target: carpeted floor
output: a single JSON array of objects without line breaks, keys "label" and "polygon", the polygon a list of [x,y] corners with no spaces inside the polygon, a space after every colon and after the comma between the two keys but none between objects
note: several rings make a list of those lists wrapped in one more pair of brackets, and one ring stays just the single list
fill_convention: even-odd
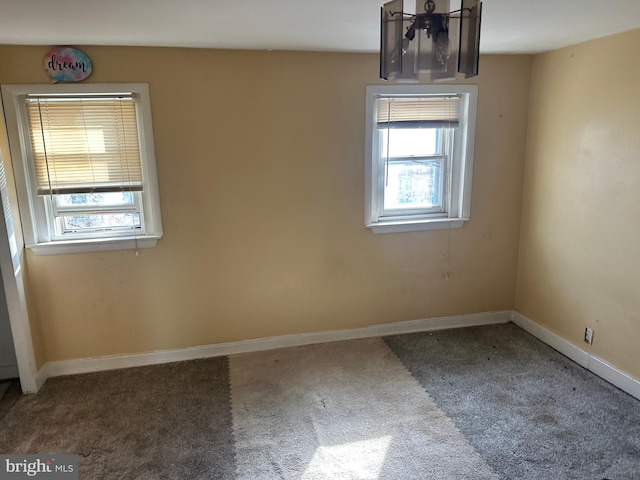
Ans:
[{"label": "carpeted floor", "polygon": [[470,471],[477,480],[498,478],[418,383],[402,365],[380,338],[349,342],[340,342],[277,350],[233,357],[230,363],[233,418],[237,458],[237,478],[244,480],[291,478],[306,480],[400,478],[410,480],[434,478],[463,478]]},{"label": "carpeted floor", "polygon": [[229,380],[226,357],[49,379],[37,395],[23,396],[0,423],[0,453],[79,454],[79,477],[83,480],[176,479],[233,479],[235,469],[228,384]]},{"label": "carpeted floor", "polygon": [[614,387],[550,348],[512,324],[389,337],[385,340],[407,368],[492,468],[506,479],[640,479],[640,401]]},{"label": "carpeted floor", "polygon": [[315,345],[172,364],[50,379],[37,396],[22,396],[0,421],[0,453],[79,453],[80,479],[299,479],[304,480],[327,479],[532,479],[640,479],[640,402],[596,377],[511,324]]}]

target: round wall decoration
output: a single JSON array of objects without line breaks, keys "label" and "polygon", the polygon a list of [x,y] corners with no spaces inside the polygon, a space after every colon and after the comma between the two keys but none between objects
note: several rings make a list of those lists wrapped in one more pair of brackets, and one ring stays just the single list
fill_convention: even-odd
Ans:
[{"label": "round wall decoration", "polygon": [[77,49],[68,47],[57,47],[50,50],[45,56],[43,62],[45,71],[52,78],[52,83],[63,82],[79,82],[90,76],[92,72],[92,63],[88,56],[83,52]]}]

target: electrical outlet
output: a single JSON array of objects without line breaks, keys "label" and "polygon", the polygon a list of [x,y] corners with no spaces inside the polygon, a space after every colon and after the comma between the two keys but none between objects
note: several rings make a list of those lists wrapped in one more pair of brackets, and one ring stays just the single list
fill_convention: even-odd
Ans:
[{"label": "electrical outlet", "polygon": [[589,344],[591,345],[593,341],[593,329],[588,327],[586,327],[585,330],[584,339],[585,343]]}]

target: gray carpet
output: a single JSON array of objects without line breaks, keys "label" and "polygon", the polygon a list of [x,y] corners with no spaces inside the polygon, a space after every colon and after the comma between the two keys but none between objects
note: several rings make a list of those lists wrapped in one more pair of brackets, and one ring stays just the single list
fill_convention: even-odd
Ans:
[{"label": "gray carpet", "polygon": [[0,423],[0,453],[79,454],[79,473],[82,480],[115,479],[119,480],[166,479],[233,479],[235,467],[231,426],[227,358],[218,358],[50,379],[37,395],[23,396]]},{"label": "gray carpet", "polygon": [[385,341],[412,374],[488,463],[503,479],[640,479],[640,402],[592,374],[512,324],[389,337]]},{"label": "gray carpet", "polygon": [[335,343],[164,365],[50,379],[37,396],[22,396],[0,421],[0,453],[79,453],[80,479],[245,479],[341,479],[549,479],[640,480],[640,402],[582,369],[513,325],[501,325]]}]

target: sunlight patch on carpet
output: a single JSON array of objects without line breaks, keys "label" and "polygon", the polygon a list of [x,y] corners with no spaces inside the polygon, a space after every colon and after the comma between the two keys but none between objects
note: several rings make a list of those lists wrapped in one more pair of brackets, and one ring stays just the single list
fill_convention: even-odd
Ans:
[{"label": "sunlight patch on carpet", "polygon": [[365,480],[378,480],[392,437],[385,437],[332,446],[322,446],[317,449],[307,469],[302,475],[301,480],[308,480],[318,478],[338,478],[345,475]]},{"label": "sunlight patch on carpet", "polygon": [[365,339],[230,356],[231,395],[236,454],[237,478],[244,480],[278,479],[339,480],[457,478],[493,479],[497,476],[400,362],[381,339]]}]

